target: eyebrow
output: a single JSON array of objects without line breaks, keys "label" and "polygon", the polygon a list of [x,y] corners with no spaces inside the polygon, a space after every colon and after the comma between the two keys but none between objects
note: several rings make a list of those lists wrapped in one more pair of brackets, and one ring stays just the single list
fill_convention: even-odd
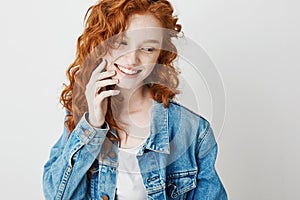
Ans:
[{"label": "eyebrow", "polygon": [[160,44],[160,41],[152,39],[147,40],[143,41],[145,43],[155,43]]}]

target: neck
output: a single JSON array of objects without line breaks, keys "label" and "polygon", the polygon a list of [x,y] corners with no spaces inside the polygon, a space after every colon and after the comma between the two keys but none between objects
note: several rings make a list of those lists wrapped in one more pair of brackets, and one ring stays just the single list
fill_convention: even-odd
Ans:
[{"label": "neck", "polygon": [[120,90],[120,94],[114,98],[113,97],[113,102],[115,106],[116,110],[119,114],[129,114],[138,110],[142,109],[145,102],[149,101],[151,99],[150,96],[149,88],[146,86],[142,86],[137,88],[133,89],[115,88],[119,90]]}]

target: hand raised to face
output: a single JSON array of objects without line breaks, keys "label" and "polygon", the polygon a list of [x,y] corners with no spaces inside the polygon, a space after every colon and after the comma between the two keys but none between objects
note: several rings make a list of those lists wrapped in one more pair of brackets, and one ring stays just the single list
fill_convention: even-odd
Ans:
[{"label": "hand raised to face", "polygon": [[88,120],[91,125],[95,127],[100,128],[104,123],[107,110],[107,98],[111,96],[118,95],[121,91],[112,89],[108,90],[106,86],[111,86],[118,83],[118,79],[112,79],[112,77],[116,75],[116,71],[112,70],[108,71],[105,70],[108,64],[108,60],[104,59],[102,61],[96,68],[93,72],[88,83],[87,82],[85,94],[87,100],[89,115]]}]

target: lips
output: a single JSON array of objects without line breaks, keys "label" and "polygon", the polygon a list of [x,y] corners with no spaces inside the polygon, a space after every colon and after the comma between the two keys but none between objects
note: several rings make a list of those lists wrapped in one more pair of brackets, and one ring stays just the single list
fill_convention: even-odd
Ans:
[{"label": "lips", "polygon": [[135,75],[142,71],[143,70],[136,70],[129,68],[127,68],[121,65],[114,63],[114,66],[122,72],[123,74],[131,76]]}]

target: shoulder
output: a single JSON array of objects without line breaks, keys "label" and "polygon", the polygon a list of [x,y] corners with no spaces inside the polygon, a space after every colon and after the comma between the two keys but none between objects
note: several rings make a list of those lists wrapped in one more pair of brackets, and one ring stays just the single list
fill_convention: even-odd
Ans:
[{"label": "shoulder", "polygon": [[173,100],[169,102],[168,115],[168,123],[169,127],[168,127],[170,139],[179,139],[173,143],[180,144],[195,144],[194,148],[199,152],[201,148],[200,157],[204,157],[216,143],[213,131],[209,121],[201,115],[196,113],[190,109],[183,105]]},{"label": "shoulder", "polygon": [[181,127],[189,127],[190,130],[194,130],[196,129],[201,132],[205,131],[210,127],[210,123],[206,118],[190,109],[189,108],[174,100],[170,100],[169,102],[168,115],[169,123],[174,124],[181,125]]},{"label": "shoulder", "polygon": [[201,121],[202,123],[209,124],[209,122],[206,118],[192,110],[186,106],[177,101],[173,100],[170,100],[169,103],[169,112],[173,114],[174,115],[178,115],[185,118],[186,119]]}]

